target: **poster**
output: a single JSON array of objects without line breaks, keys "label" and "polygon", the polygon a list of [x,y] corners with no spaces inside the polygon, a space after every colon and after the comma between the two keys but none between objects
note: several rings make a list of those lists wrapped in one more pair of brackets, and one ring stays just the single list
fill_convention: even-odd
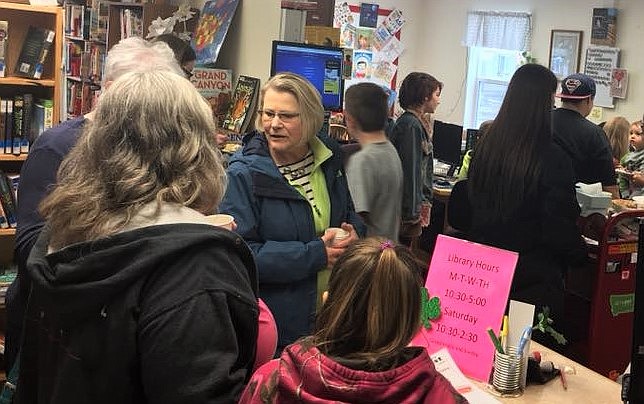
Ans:
[{"label": "poster", "polygon": [[482,381],[487,381],[493,364],[495,349],[486,331],[488,326],[498,334],[508,301],[509,292],[518,258],[517,253],[442,235],[438,235],[425,286],[431,298],[437,297],[440,301],[441,314],[428,331],[424,326],[414,339],[412,345],[425,346],[430,354],[442,348],[447,348],[460,369],[469,377]]},{"label": "poster", "polygon": [[584,68],[584,73],[594,79],[596,86],[596,94],[594,104],[598,106],[611,108],[614,107],[613,98],[610,94],[610,90],[612,77],[612,70],[617,67],[619,58],[619,48],[601,47],[589,47],[586,52],[586,56]]},{"label": "poster", "polygon": [[[352,60],[351,78],[345,81],[345,90],[352,85],[365,80],[392,88],[396,87],[397,65],[397,59],[403,49],[398,38],[400,30],[405,22],[401,12],[396,9],[390,10],[379,8],[376,28],[360,26],[360,7],[355,5],[347,6],[349,11],[348,15],[344,3],[336,4],[334,24],[341,28],[341,42],[347,42],[353,34],[354,40],[352,47],[357,52],[368,51],[370,54],[354,54],[347,57]],[[358,55],[364,61],[360,65],[360,70],[356,72]],[[348,77],[348,67],[343,74]],[[364,37],[361,42],[360,35]],[[387,52],[381,54],[383,49]]]},{"label": "poster", "polygon": [[212,64],[216,62],[218,55],[237,7],[239,0],[210,0],[205,3],[191,44],[195,50],[196,56],[196,64],[200,66]]},{"label": "poster", "polygon": [[360,12],[359,25],[363,27],[367,27],[374,28],[377,26],[377,22],[379,6],[378,4],[366,3],[360,3]]},{"label": "poster", "polygon": [[372,67],[373,55],[371,51],[355,50],[353,53],[353,79],[367,79],[371,78]]},{"label": "poster", "polygon": [[617,8],[594,8],[593,12],[591,34],[591,44],[596,45],[616,46],[616,30]]},{"label": "poster", "polygon": [[610,96],[616,98],[625,99],[628,85],[628,70],[621,68],[613,68],[611,74]]}]

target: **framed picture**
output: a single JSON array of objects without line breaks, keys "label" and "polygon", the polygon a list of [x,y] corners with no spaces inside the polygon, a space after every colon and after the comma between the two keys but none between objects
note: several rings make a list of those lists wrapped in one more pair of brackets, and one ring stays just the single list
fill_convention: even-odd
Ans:
[{"label": "framed picture", "polygon": [[552,30],[550,40],[549,67],[557,77],[560,80],[573,73],[577,73],[579,68],[582,37],[583,31],[561,30]]}]

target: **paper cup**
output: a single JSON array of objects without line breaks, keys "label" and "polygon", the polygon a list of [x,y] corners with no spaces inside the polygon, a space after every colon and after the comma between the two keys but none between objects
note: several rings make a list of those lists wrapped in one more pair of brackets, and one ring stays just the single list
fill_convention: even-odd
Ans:
[{"label": "paper cup", "polygon": [[212,225],[220,227],[225,228],[232,231],[233,229],[234,217],[230,215],[224,214],[215,214],[213,215],[206,216],[206,220]]},{"label": "paper cup", "polygon": [[349,237],[350,233],[341,228],[333,227],[326,229],[326,232],[330,232],[334,233],[334,237],[332,243],[332,245],[336,243]]}]

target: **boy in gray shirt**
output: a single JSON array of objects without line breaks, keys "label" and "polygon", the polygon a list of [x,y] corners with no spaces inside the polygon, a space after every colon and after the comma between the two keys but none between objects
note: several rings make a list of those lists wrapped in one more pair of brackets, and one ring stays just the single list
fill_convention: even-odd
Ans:
[{"label": "boy in gray shirt", "polygon": [[367,82],[354,85],[347,89],[345,96],[345,118],[349,134],[360,143],[361,149],[350,158],[346,171],[349,189],[355,205],[356,212],[360,214],[367,225],[367,236],[384,236],[397,243],[401,216],[401,202],[403,174],[400,159],[395,148],[389,141],[385,133],[385,127],[388,115],[387,96],[380,86]]}]

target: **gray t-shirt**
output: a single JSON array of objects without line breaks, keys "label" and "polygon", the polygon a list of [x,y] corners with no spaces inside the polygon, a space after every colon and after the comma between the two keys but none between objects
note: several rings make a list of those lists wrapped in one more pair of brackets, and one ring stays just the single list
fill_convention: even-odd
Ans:
[{"label": "gray t-shirt", "polygon": [[401,209],[403,174],[400,159],[396,150],[390,141],[366,144],[350,158],[346,171],[349,189],[355,205],[355,212],[369,212],[369,217],[367,224],[367,236],[383,236],[397,243],[401,214]]}]

